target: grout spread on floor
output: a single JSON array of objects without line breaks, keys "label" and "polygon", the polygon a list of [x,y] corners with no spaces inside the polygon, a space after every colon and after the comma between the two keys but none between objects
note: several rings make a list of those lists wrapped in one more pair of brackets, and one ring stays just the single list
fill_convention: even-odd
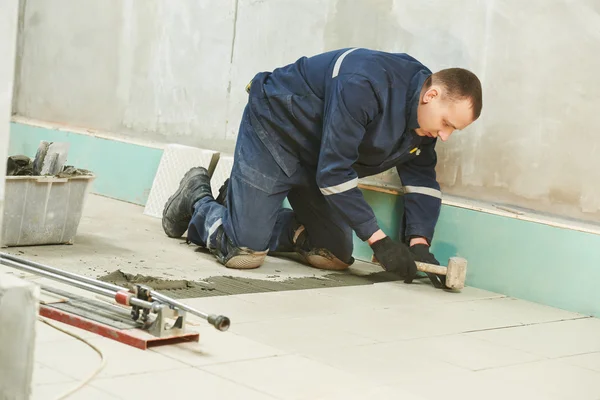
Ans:
[{"label": "grout spread on floor", "polygon": [[314,276],[289,278],[282,281],[263,279],[246,278],[230,276],[212,276],[200,281],[172,280],[138,274],[134,275],[117,270],[107,275],[101,276],[99,280],[130,288],[137,284],[143,284],[162,292],[171,297],[178,298],[193,298],[230,295],[269,292],[349,286],[367,285],[382,282],[387,282],[401,280],[398,276],[385,272],[381,272],[364,275],[358,275],[347,272],[338,272],[319,277]]}]

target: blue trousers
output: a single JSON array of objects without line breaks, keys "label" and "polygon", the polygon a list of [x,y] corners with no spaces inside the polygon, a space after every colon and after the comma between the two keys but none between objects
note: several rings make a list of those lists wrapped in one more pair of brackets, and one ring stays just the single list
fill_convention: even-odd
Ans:
[{"label": "blue trousers", "polygon": [[[299,165],[290,177],[283,171],[258,136],[251,124],[248,107],[245,108],[237,139],[233,166],[228,185],[227,207],[223,207],[210,197],[206,196],[194,205],[194,213],[188,228],[188,241],[201,246],[214,248],[218,245],[215,241],[217,229],[222,225],[225,234],[236,247],[244,247],[255,251],[286,252],[294,251],[293,240],[295,228],[304,225],[311,246],[328,250],[344,263],[351,264],[353,248],[352,230],[339,213],[330,207],[316,184],[316,171]],[[286,196],[293,210],[281,207]]]}]

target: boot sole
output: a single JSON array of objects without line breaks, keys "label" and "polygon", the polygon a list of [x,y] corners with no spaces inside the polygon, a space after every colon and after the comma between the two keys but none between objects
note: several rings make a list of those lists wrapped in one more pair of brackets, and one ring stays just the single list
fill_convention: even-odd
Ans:
[{"label": "boot sole", "polygon": [[325,270],[338,271],[342,271],[348,269],[349,265],[344,263],[339,260],[333,260],[318,254],[303,254],[303,257],[310,266],[320,269]]},{"label": "boot sole", "polygon": [[233,257],[225,263],[225,267],[233,269],[254,269],[260,267],[266,258],[267,252],[247,252],[249,253],[240,254]]}]

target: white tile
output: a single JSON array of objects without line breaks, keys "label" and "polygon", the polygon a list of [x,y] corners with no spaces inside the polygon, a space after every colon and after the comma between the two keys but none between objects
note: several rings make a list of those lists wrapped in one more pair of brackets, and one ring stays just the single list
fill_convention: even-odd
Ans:
[{"label": "white tile", "polygon": [[548,395],[537,387],[509,383],[505,381],[492,379],[481,375],[477,372],[470,371],[462,374],[455,374],[449,377],[443,376],[425,376],[410,383],[406,383],[390,387],[389,390],[396,389],[407,392],[427,400],[501,400],[512,399],[543,400],[553,400]]},{"label": "white tile", "polygon": [[560,361],[568,364],[585,368],[598,372],[600,372],[600,352],[594,352],[592,353],[583,354],[572,356],[570,356],[558,359]]},{"label": "white tile", "polygon": [[425,305],[444,303],[468,301],[492,298],[501,298],[506,296],[479,289],[469,287],[465,287],[461,292],[452,292],[437,289],[430,285],[423,283],[416,283],[408,285],[400,281],[394,282],[386,282],[369,285],[350,286],[333,288],[315,289],[315,290],[333,297],[339,297],[351,300],[356,304],[363,307],[368,305],[389,307],[392,306],[410,306],[421,307]]},{"label": "white tile", "polygon": [[366,388],[374,384],[363,377],[357,376],[306,358],[294,355],[286,356],[276,357],[231,363],[202,367],[202,369],[261,391],[265,392],[282,399],[312,399],[316,396],[323,396],[336,392],[341,388],[348,390]]},{"label": "white tile", "polygon": [[240,324],[230,329],[235,333],[261,343],[281,349],[287,352],[300,352],[313,350],[318,352],[321,348],[359,345],[375,343],[374,340],[353,333],[349,331],[337,329],[335,325],[335,316],[316,324],[310,323],[311,319],[298,318],[292,319],[284,319]]},{"label": "white tile", "polygon": [[410,339],[446,335],[484,329],[496,328],[505,326],[504,322],[492,315],[473,311],[463,307],[454,307],[458,304],[465,304],[470,302],[462,303],[446,303],[435,306],[419,307],[391,307],[372,310],[367,312],[359,311],[336,315],[334,319],[330,316],[313,317],[305,319],[307,324],[317,326],[321,325],[332,326],[339,330],[379,342],[389,342]]},{"label": "white tile", "polygon": [[451,400],[504,400],[508,399],[561,400],[567,399],[596,400],[600,398],[600,386],[596,384],[600,375],[595,372],[568,365],[556,360],[542,360],[542,361],[453,375],[453,376],[425,376],[420,380],[416,380],[397,386],[401,389],[420,396],[429,400],[437,400],[441,398]]},{"label": "white tile", "polygon": [[522,351],[499,345],[464,334],[457,334],[455,335],[441,336],[411,340],[406,342],[412,349],[420,351],[424,355],[428,355],[447,362],[451,364],[472,370],[478,370],[525,363],[543,359],[543,357],[532,354]]},{"label": "white tile", "polygon": [[407,391],[400,386],[375,386],[364,389],[360,388],[354,388],[348,389],[344,387],[340,387],[336,391],[312,397],[313,400],[385,400],[399,399],[404,400],[421,400],[426,399],[418,395]]},{"label": "white tile", "polygon": [[256,305],[257,309],[264,311],[265,315],[269,320],[286,318],[313,317],[321,315],[326,316],[334,314],[348,313],[352,312],[359,313],[377,308],[369,304],[357,305],[355,300],[346,298],[333,296],[323,291],[311,289],[305,290],[297,290],[276,292],[260,293],[245,295],[241,298]]},{"label": "white tile", "polygon": [[[270,315],[265,309],[254,303],[244,300],[238,295],[230,296],[217,296],[180,300],[185,304],[207,314],[215,314],[227,316],[230,320],[233,327],[241,323],[258,321],[270,319]],[[190,314],[189,321],[200,327],[206,326],[210,326],[206,321]]]},{"label": "white tile", "polygon": [[74,381],[74,379],[64,374],[46,366],[38,362],[35,362],[34,367],[32,379],[32,385],[39,385],[59,383],[65,383]]},{"label": "white tile", "polygon": [[214,171],[211,177],[211,188],[214,199],[219,195],[219,190],[225,181],[230,177],[233,166],[233,156],[229,155],[221,154],[218,161]]},{"label": "white tile", "polygon": [[[106,363],[98,377],[109,376],[114,376],[155,371],[161,371],[187,367],[187,365],[175,360],[147,350],[142,350],[122,344],[113,340],[102,338],[89,340],[103,353]],[[92,349],[80,341],[73,340],[48,343],[39,346],[36,350],[36,360],[52,368],[76,379],[85,379],[100,366],[101,361],[99,355]]]},{"label": "white tile", "polygon": [[409,340],[404,342],[388,343],[357,346],[338,347],[331,349],[320,349],[319,353],[314,353],[307,357],[347,372],[367,378],[381,385],[408,382],[426,375],[431,376],[446,376],[463,373],[467,370],[436,358],[432,355],[415,348]]},{"label": "white tile", "polygon": [[165,148],[154,179],[144,210],[145,215],[161,218],[164,206],[169,197],[174,194],[186,172],[193,167],[205,167],[212,174],[220,153],[217,152],[178,144],[169,144]]},{"label": "white tile", "polygon": [[44,343],[37,344],[35,359],[50,368],[78,380],[84,379],[91,375],[101,364],[101,360],[98,354],[92,349],[83,343],[74,339]]},{"label": "white tile", "polygon": [[181,370],[164,371],[95,380],[92,385],[103,390],[126,399],[138,398],[143,399],[176,399],[180,398],[238,400],[264,400],[273,399],[273,397],[227,379],[221,378],[210,373],[189,367]]},{"label": "white tile", "polygon": [[345,311],[356,309],[389,307],[400,306],[408,306],[418,304],[430,304],[436,301],[431,301],[426,292],[422,291],[412,291],[407,289],[407,285],[402,286],[396,285],[368,284],[370,285],[345,286],[341,287],[314,289],[310,292],[331,298],[338,303],[345,304]]},{"label": "white tile", "polygon": [[450,308],[458,308],[459,311],[468,310],[473,313],[489,314],[502,321],[508,326],[513,325],[523,325],[537,323],[577,319],[587,317],[583,315],[523,300],[507,297],[501,298],[483,299],[465,303],[458,303],[447,306]]},{"label": "white tile", "polygon": [[587,318],[583,319],[539,324],[526,326],[469,333],[474,337],[542,356],[552,358],[600,351],[600,320],[596,318]]},{"label": "white tile", "polygon": [[494,298],[501,298],[506,297],[505,295],[477,288],[468,286],[459,291],[452,291],[437,289],[431,284],[428,278],[424,278],[424,279],[416,281],[408,285],[400,281],[378,283],[379,286],[400,286],[405,290],[411,292],[417,292],[421,295],[425,295],[431,300],[436,300],[440,302],[452,302],[467,301]]},{"label": "white tile", "polygon": [[[291,291],[258,293],[229,296],[219,296],[182,300],[187,304],[203,312],[227,315],[231,319],[232,327],[236,326],[241,323],[267,321],[302,317],[323,316],[340,313],[359,312],[351,300],[333,297],[313,290],[295,290]],[[365,310],[372,310],[373,306],[365,307]],[[195,317],[194,322],[199,321]]]},{"label": "white tile", "polygon": [[200,330],[200,341],[198,342],[154,347],[150,350],[160,354],[177,360],[192,366],[198,366],[237,361],[283,355],[284,351],[278,349],[246,338],[229,331],[225,332],[221,332],[209,327]]},{"label": "white tile", "polygon": [[569,365],[557,360],[545,360],[538,362],[530,363],[478,372],[479,376],[514,388],[516,393],[519,388],[538,392],[540,397],[544,399],[566,399],[571,398],[581,400],[596,400],[600,398],[600,386],[597,382],[600,378],[600,373]]},{"label": "white tile", "polygon": [[[63,398],[62,396],[81,384],[81,382],[73,381],[72,383],[68,383],[34,386],[32,393],[32,400],[43,400]],[[88,384],[67,397],[70,400],[105,400],[122,399],[122,397],[116,396],[91,386],[91,384]]]},{"label": "white tile", "polygon": [[[529,303],[505,298],[494,298],[460,302],[453,302],[419,307],[413,306],[393,306],[360,315],[360,325],[355,323],[356,318],[340,318],[340,324],[345,325],[345,329],[352,329],[358,334],[372,338],[378,341],[388,341],[462,333],[482,330],[503,328],[528,323],[567,318],[576,318],[577,314],[569,313],[559,310],[555,310]],[[510,308],[515,305],[515,312]],[[536,310],[541,311],[537,315]]]},{"label": "white tile", "polygon": [[[44,343],[59,341],[68,341],[73,340],[73,337],[68,334],[40,321],[38,321],[36,325],[36,345],[39,346]],[[99,338],[97,334],[66,324],[51,319],[47,319],[51,324],[85,339]]]}]

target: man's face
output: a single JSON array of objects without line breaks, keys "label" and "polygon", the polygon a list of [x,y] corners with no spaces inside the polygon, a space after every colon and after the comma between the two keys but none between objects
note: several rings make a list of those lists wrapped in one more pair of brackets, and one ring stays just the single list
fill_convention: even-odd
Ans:
[{"label": "man's face", "polygon": [[418,117],[419,128],[415,130],[416,134],[420,136],[433,137],[439,137],[442,141],[446,141],[455,130],[462,130],[473,122],[473,115],[471,107],[471,103],[469,99],[459,100],[452,100],[443,95],[444,88],[433,84],[422,96],[417,112]]}]

